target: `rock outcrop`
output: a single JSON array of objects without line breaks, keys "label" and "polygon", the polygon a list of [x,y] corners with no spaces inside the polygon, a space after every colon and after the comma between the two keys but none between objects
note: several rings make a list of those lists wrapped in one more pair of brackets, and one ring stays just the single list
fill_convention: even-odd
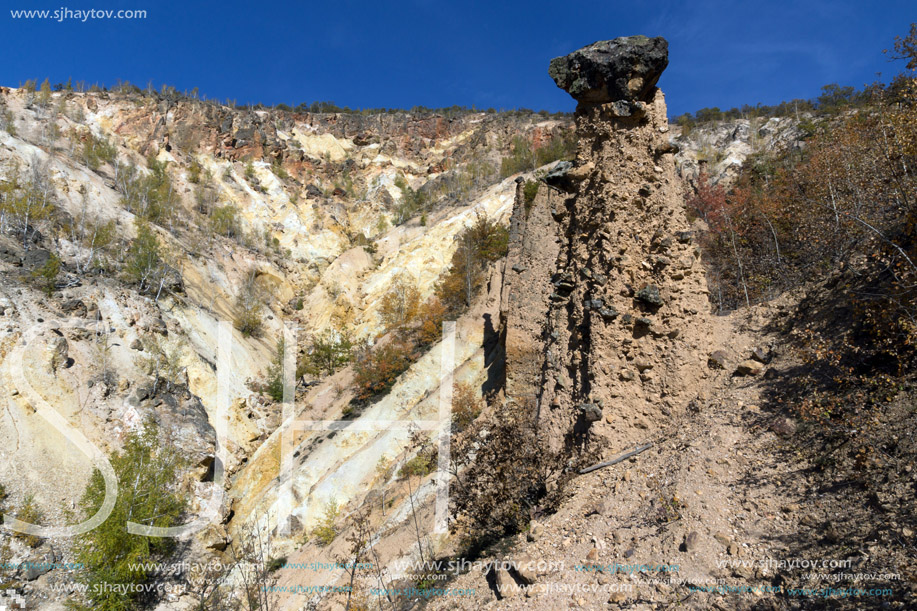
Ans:
[{"label": "rock outcrop", "polygon": [[800,127],[800,121],[811,119],[811,114],[805,113],[798,118],[784,117],[741,119],[729,121],[713,121],[688,129],[675,125],[670,133],[673,144],[678,149],[674,156],[680,176],[693,183],[703,170],[712,183],[728,186],[735,180],[741,168],[749,156],[762,153],[768,154],[783,150],[798,150],[804,146],[804,133]]},{"label": "rock outcrop", "polygon": [[549,73],[556,83],[579,102],[587,104],[603,104],[620,100],[635,101],[651,101],[657,81],[668,64],[668,42],[662,37],[650,38],[643,36],[632,36],[597,42],[565,56],[552,59],[549,68]]},{"label": "rock outcrop", "polygon": [[551,62],[551,75],[580,102],[575,117],[579,143],[577,161],[572,167],[559,167],[529,204],[520,185],[511,222],[511,243],[502,302],[502,319],[506,348],[506,399],[533,404],[553,451],[593,456],[612,453],[650,436],[651,430],[689,402],[700,378],[706,375],[707,340],[704,334],[708,292],[697,249],[686,232],[688,226],[671,148],[667,146],[667,118],[663,94],[653,86],[667,63],[665,39],[635,37],[597,43]]}]

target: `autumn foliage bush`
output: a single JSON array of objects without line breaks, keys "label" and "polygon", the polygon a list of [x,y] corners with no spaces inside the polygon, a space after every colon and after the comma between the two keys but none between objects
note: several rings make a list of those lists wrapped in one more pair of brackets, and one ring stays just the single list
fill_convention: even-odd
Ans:
[{"label": "autumn foliage bush", "polygon": [[464,554],[473,556],[495,541],[526,529],[536,509],[547,510],[553,507],[557,499],[548,494],[547,483],[551,474],[557,473],[563,462],[561,455],[551,450],[539,431],[535,416],[534,404],[508,402],[500,406],[491,418],[475,420],[454,443],[454,458],[459,470],[450,498],[450,508],[455,518],[450,527],[464,549]]},{"label": "autumn foliage bush", "polygon": [[453,255],[450,267],[437,287],[436,295],[451,315],[461,314],[470,305],[474,296],[483,286],[485,279],[485,271],[489,264],[507,255],[509,239],[508,229],[496,223],[482,214],[478,214],[473,224],[462,232],[457,239],[458,245]]},{"label": "autumn foliage bush", "polygon": [[356,395],[359,400],[366,400],[388,391],[395,382],[400,374],[406,370],[415,359],[413,348],[408,342],[396,340],[381,346],[366,349],[358,356],[354,366],[355,377]]},{"label": "autumn foliage bush", "polygon": [[915,155],[903,145],[914,138],[914,128],[899,120],[899,115],[913,113],[913,106],[905,112],[877,90],[874,104],[869,109],[826,123],[802,150],[751,157],[730,192],[712,184],[703,172],[698,179],[695,191],[687,200],[688,207],[709,226],[701,238],[715,307],[723,311],[769,299],[781,292],[821,278],[848,265],[871,261],[901,274],[915,272],[914,257],[908,251],[908,225],[913,223],[916,181],[909,169]]},{"label": "autumn foliage bush", "polygon": [[[876,428],[883,405],[892,401],[917,363],[917,181],[917,81],[912,73],[898,76],[888,88],[878,85],[869,88],[870,103],[860,108],[823,117],[804,148],[748,158],[739,179],[729,191],[713,185],[703,173],[687,203],[696,216],[704,219],[709,227],[700,237],[714,306],[723,311],[767,300],[782,292],[805,287],[807,292],[794,316],[793,345],[804,366],[798,376],[774,389],[774,398],[804,420],[817,425],[811,430],[839,435],[849,443],[853,431],[861,435],[851,446],[868,443],[869,432]],[[911,58],[910,71],[917,67],[917,28],[912,27],[911,35],[895,46],[900,57]]]}]

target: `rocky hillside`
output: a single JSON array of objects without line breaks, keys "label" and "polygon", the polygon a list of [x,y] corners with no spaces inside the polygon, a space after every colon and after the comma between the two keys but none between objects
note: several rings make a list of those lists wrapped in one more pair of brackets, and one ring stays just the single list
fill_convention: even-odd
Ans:
[{"label": "rocky hillside", "polygon": [[[178,609],[730,609],[913,608],[917,603],[914,557],[913,378],[905,369],[844,392],[882,408],[859,420],[806,417],[797,406],[823,396],[843,371],[836,343],[865,311],[839,299],[847,286],[873,290],[867,267],[845,267],[752,306],[718,316],[711,309],[710,225],[691,220],[685,201],[700,171],[727,187],[751,155],[802,147],[799,123],[786,119],[718,123],[686,130],[668,123],[665,98],[656,85],[669,60],[666,40],[637,36],[599,42],[552,61],[548,73],[579,103],[573,120],[529,114],[307,114],[265,109],[238,109],[152,92],[0,91],[0,315],[2,393],[0,498],[5,514],[0,543],[0,608]],[[161,528],[195,521],[200,528],[173,541],[141,537],[104,525],[76,536],[61,529],[104,509],[112,472],[122,492],[112,515]],[[166,569],[127,569],[131,557],[165,563]],[[887,349],[863,354],[890,371]],[[40,523],[52,529],[25,533],[21,522]],[[572,140],[576,158],[560,160]]]},{"label": "rocky hillside", "polygon": [[[799,128],[800,120],[792,117],[772,117],[719,121],[712,121],[689,127],[673,124],[671,128],[671,140],[678,148],[675,158],[680,176],[693,184],[702,170],[706,172],[713,184],[729,185],[733,182],[748,157],[755,154],[772,154],[779,151],[803,148],[803,131]],[[802,119],[811,121],[812,113],[804,113]]]},{"label": "rocky hillside", "polygon": [[[595,44],[551,63],[551,76],[580,102],[575,117],[580,146],[576,162],[549,174],[533,199],[517,191],[501,311],[506,353],[506,394],[478,443],[485,449],[507,420],[526,439],[509,453],[477,451],[497,460],[467,478],[491,488],[461,507],[478,527],[495,525],[469,509],[475,502],[499,513],[487,495],[504,493],[530,505],[516,532],[487,547],[479,566],[448,582],[457,591],[487,592],[487,609],[630,608],[750,609],[907,608],[914,604],[913,507],[908,498],[916,480],[904,466],[913,458],[914,445],[902,445],[903,435],[915,422],[901,411],[911,398],[909,377],[900,378],[901,389],[875,423],[884,459],[865,468],[867,449],[836,456],[840,431],[825,434],[824,423],[801,417],[789,385],[805,366],[796,338],[843,323],[814,304],[841,304],[839,277],[726,316],[711,316],[697,230],[688,227],[661,93],[650,87],[666,64],[656,59],[665,41],[636,37]],[[744,141],[727,125],[718,125],[719,144],[745,155]],[[480,608],[480,600],[436,597],[430,606],[437,609]],[[793,141],[793,128],[776,121],[772,147]],[[503,472],[508,478],[525,478],[531,485],[497,486]],[[888,521],[868,517],[877,498]]]},{"label": "rocky hillside", "polygon": [[[344,332],[352,343],[375,342],[386,329],[379,313],[385,295],[400,281],[426,300],[450,264],[458,235],[480,217],[504,223],[513,207],[514,177],[501,178],[501,161],[512,153],[513,137],[523,136],[536,149],[569,132],[565,119],[481,113],[450,118],[394,113],[374,115],[305,115],[265,110],[240,110],[161,94],[131,92],[57,93],[1,90],[0,168],[2,205],[3,414],[0,423],[6,444],[0,477],[7,512],[34,506],[48,527],[68,524],[93,470],[85,452],[111,455],[150,417],[188,463],[178,488],[186,498],[201,499],[225,491],[219,518],[193,540],[191,556],[200,559],[225,551],[237,526],[268,515],[262,527],[275,527],[278,467],[275,455],[282,405],[265,390],[284,325],[296,332],[299,361],[319,337]],[[298,525],[284,546],[296,545],[333,499],[343,507],[371,489],[380,459],[404,462],[409,433],[381,431],[373,440],[313,433],[298,441],[294,513]],[[364,409],[370,418],[395,419],[420,414],[438,385],[438,345],[404,374],[389,394]],[[306,376],[296,389],[297,415],[305,409],[308,418],[341,419],[353,406],[352,371],[347,367],[336,376]],[[72,583],[72,571],[12,571],[6,584],[49,609],[67,593],[51,591],[52,585]],[[481,374],[483,324],[470,315],[459,321],[456,344],[457,378],[475,381]],[[1,558],[17,566],[45,558],[73,560],[71,538],[41,538],[36,548],[4,533]],[[229,400],[222,461],[216,460],[220,379]],[[218,372],[220,322],[232,328],[227,371]],[[214,481],[214,462],[229,476],[224,482]],[[188,511],[201,512],[196,499]]]}]

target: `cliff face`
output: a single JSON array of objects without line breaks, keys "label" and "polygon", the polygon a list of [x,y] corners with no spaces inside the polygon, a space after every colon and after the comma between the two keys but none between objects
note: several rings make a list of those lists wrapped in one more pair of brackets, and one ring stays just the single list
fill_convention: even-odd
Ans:
[{"label": "cliff face", "polygon": [[712,182],[728,186],[734,181],[747,158],[757,154],[768,154],[783,150],[798,150],[804,147],[804,133],[800,126],[801,121],[812,119],[812,113],[806,113],[798,117],[780,117],[741,119],[726,121],[713,121],[689,128],[672,124],[670,134],[672,141],[678,148],[674,159],[680,176],[692,184],[703,170]]},{"label": "cliff face", "polygon": [[707,288],[697,249],[693,244],[676,175],[663,94],[653,87],[644,95],[637,86],[631,99],[579,104],[575,117],[579,144],[576,165],[552,171],[532,202],[526,203],[523,185],[519,182],[511,224],[511,242],[501,306],[507,357],[506,392],[508,400],[533,399],[540,423],[553,450],[593,454],[612,453],[645,438],[674,412],[683,408],[696,392],[696,382],[705,375]]}]

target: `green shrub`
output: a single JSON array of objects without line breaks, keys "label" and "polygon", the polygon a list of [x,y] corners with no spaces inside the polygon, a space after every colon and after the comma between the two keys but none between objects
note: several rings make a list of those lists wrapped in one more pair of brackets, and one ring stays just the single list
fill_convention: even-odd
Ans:
[{"label": "green shrub", "polygon": [[288,180],[290,177],[288,173],[283,166],[280,160],[276,160],[272,165],[272,171],[276,176],[282,180]]},{"label": "green shrub", "polygon": [[302,363],[301,368],[297,373],[306,373],[317,376],[324,374],[329,375],[352,360],[354,344],[348,329],[330,330],[320,335],[314,337]]},{"label": "green shrub", "polygon": [[31,277],[40,284],[46,295],[50,297],[54,290],[56,285],[56,281],[61,269],[61,260],[57,255],[52,253],[45,263],[31,272]]},{"label": "green shrub", "polygon": [[17,132],[12,112],[4,109],[0,109],[0,128],[6,131],[11,136],[16,136]]},{"label": "green shrub", "polygon": [[[36,504],[32,495],[28,495],[24,501],[23,505],[19,509],[16,515],[17,519],[30,524],[40,525],[43,519],[43,514]],[[39,546],[43,540],[39,537],[31,534],[16,532],[15,536],[21,540],[30,547],[34,548]]]},{"label": "green shrub", "polygon": [[335,499],[330,499],[326,505],[324,513],[318,525],[311,531],[310,536],[315,542],[324,547],[331,544],[336,537],[337,531],[334,524],[340,512],[340,508]]},{"label": "green shrub", "polygon": [[396,206],[394,211],[395,213],[396,225],[400,225],[414,216],[418,211],[422,211],[426,209],[428,202],[427,194],[420,190],[415,190],[409,186],[403,176],[398,176],[395,181],[395,186],[401,190],[402,196],[401,200]]},{"label": "green shrub", "polygon": [[262,311],[268,297],[256,281],[256,275],[253,270],[248,275],[246,280],[243,284],[240,292],[236,299],[237,314],[234,320],[234,324],[244,337],[259,337],[263,326]]},{"label": "green shrub", "polygon": [[437,465],[437,451],[428,449],[421,452],[417,455],[406,462],[399,470],[399,478],[405,478],[412,476],[423,477],[433,472]]},{"label": "green shrub", "polygon": [[94,170],[98,169],[103,163],[113,163],[117,157],[117,148],[105,138],[97,138],[90,131],[83,141],[81,153],[85,164],[89,167]]},{"label": "green shrub", "polygon": [[163,258],[162,248],[158,238],[148,223],[141,219],[136,219],[136,236],[128,248],[126,264],[124,269],[129,281],[140,284],[139,289],[141,293],[153,287],[165,272],[166,268]]},{"label": "green shrub", "polygon": [[539,167],[558,160],[571,160],[575,157],[577,144],[575,130],[565,129],[560,133],[555,133],[549,142],[535,150],[536,166]]},{"label": "green shrub", "polygon": [[203,168],[201,164],[197,160],[193,160],[190,165],[188,171],[188,181],[194,184],[199,184],[201,180],[201,176]]},{"label": "green shrub", "polygon": [[213,231],[218,234],[227,237],[236,237],[239,233],[240,222],[239,221],[239,210],[234,204],[228,204],[227,205],[214,208],[211,214],[210,220]]},{"label": "green shrub", "polygon": [[437,295],[447,310],[454,314],[459,313],[470,305],[474,295],[484,283],[484,272],[488,264],[504,257],[508,251],[509,234],[508,229],[490,220],[485,215],[478,215],[474,224],[466,229],[459,235],[457,248],[452,259],[451,266],[437,287]]},{"label": "green shrub", "polygon": [[535,169],[535,156],[533,151],[531,142],[523,136],[518,135],[513,137],[510,154],[502,159],[501,166],[501,177],[505,178],[514,174],[521,172],[529,171]]},{"label": "green shrub", "polygon": [[526,182],[523,188],[524,202],[526,210],[530,208],[537,194],[539,187],[539,183],[536,181],[526,181]]},{"label": "green shrub", "polygon": [[167,171],[166,162],[160,162],[151,156],[147,161],[150,172],[146,175],[142,174],[134,165],[124,165],[118,164],[115,181],[116,187],[122,196],[121,205],[130,212],[142,219],[152,222],[158,222],[170,215],[174,198],[174,193]]},{"label": "green shrub", "polygon": [[[109,458],[119,484],[118,495],[112,512],[106,521],[96,528],[79,537],[75,546],[75,560],[85,567],[77,573],[77,579],[87,587],[86,592],[92,611],[127,611],[138,608],[141,595],[138,586],[148,582],[150,574],[138,564],[163,560],[174,549],[175,539],[131,534],[127,532],[127,521],[154,527],[169,527],[177,524],[186,507],[186,503],[176,488],[181,460],[171,444],[160,443],[153,422],[147,422],[142,429],[129,435],[122,450]],[[94,515],[102,505],[105,495],[105,483],[100,471],[95,470],[79,504],[85,516]]]},{"label": "green shrub", "polygon": [[275,355],[268,369],[266,382],[261,390],[269,396],[276,402],[281,402],[284,398],[284,359],[285,341],[282,339],[276,344]]}]

